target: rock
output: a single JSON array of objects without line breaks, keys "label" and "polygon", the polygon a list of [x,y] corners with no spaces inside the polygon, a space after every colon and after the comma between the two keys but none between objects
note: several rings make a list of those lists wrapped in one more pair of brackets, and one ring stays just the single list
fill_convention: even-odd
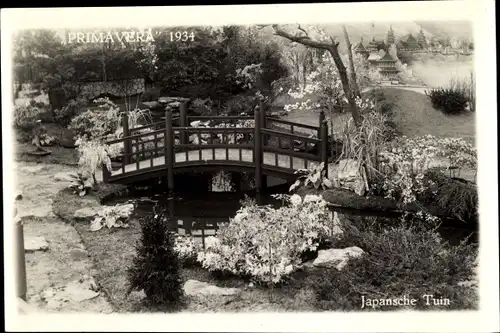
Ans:
[{"label": "rock", "polygon": [[75,148],[76,146],[76,141],[75,139],[76,133],[74,130],[68,129],[64,129],[61,135],[60,142],[59,140],[60,145],[66,148]]},{"label": "rock", "polygon": [[361,248],[357,247],[350,247],[342,249],[336,249],[320,250],[318,253],[318,257],[313,261],[313,266],[318,267],[334,267],[338,270],[341,270],[348,262],[349,258],[353,258],[360,257],[364,252]]},{"label": "rock", "polygon": [[41,237],[30,237],[28,236],[24,238],[24,247],[26,252],[43,251],[47,251],[49,247],[48,243],[47,242],[44,237],[40,236]]},{"label": "rock", "polygon": [[15,198],[16,202],[18,200],[22,200],[23,198],[22,192],[20,191],[19,190],[16,194]]},{"label": "rock", "polygon": [[340,187],[354,191],[358,195],[362,196],[366,193],[366,188],[365,179],[359,167],[359,161],[352,159],[347,159],[343,160],[340,160],[337,169],[337,177]]},{"label": "rock", "polygon": [[66,181],[68,182],[73,180],[75,178],[73,177],[78,177],[77,173],[75,172],[59,172],[54,175],[54,180],[56,181],[60,181],[64,182]]},{"label": "rock", "polygon": [[196,280],[187,280],[183,288],[186,295],[191,296],[203,295],[206,296],[234,296],[240,293],[242,291],[237,288],[223,288],[216,286],[210,284],[205,282],[201,282]]},{"label": "rock", "polygon": [[100,296],[99,289],[96,283],[92,277],[83,276],[83,278],[69,283],[66,285],[58,287],[52,287],[43,291],[40,296],[47,303],[47,307],[51,309],[58,309],[62,307],[64,303],[69,302],[77,303]]},{"label": "rock", "polygon": [[74,217],[78,219],[84,219],[91,218],[97,215],[98,211],[98,208],[96,207],[83,207],[85,208],[78,209],[78,210],[74,212]]}]

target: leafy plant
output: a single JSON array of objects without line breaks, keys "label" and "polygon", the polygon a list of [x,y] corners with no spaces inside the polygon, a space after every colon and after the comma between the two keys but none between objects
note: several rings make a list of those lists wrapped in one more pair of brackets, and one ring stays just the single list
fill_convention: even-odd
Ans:
[{"label": "leafy plant", "polygon": [[136,254],[132,266],[128,267],[129,293],[133,290],[144,290],[148,300],[154,304],[173,306],[178,305],[181,300],[183,295],[182,284],[180,273],[180,262],[178,256],[174,250],[175,242],[173,234],[168,232],[168,222],[163,210],[150,215],[146,216],[141,219],[141,238],[137,245]]},{"label": "leafy plant", "polygon": [[131,214],[134,208],[133,204],[118,205],[112,206],[108,206],[97,212],[98,216],[91,222],[89,230],[92,231],[96,231],[101,230],[105,226],[108,228],[127,228],[128,224],[124,222]]},{"label": "leafy plant", "polygon": [[293,271],[302,261],[302,254],[309,251],[316,251],[321,243],[337,235],[340,231],[332,213],[328,208],[326,203],[320,196],[308,195],[303,199],[298,195],[291,196],[280,196],[287,204],[277,209],[267,206],[258,206],[252,201],[246,201],[229,224],[221,226],[216,237],[207,237],[205,251],[201,251],[198,255],[198,260],[203,267],[211,271],[222,272],[251,277],[256,281],[272,284],[280,282]]},{"label": "leafy plant", "polygon": [[[472,309],[477,307],[477,291],[472,288],[460,286],[461,281],[474,279],[478,252],[477,245],[462,243],[455,246],[445,242],[434,228],[422,228],[422,223],[414,225],[403,224],[387,228],[377,224],[363,223],[361,228],[343,227],[344,232],[335,247],[358,246],[363,248],[368,255],[350,260],[341,272],[331,269],[316,271],[305,279],[299,280],[294,279],[292,283],[298,287],[305,284],[315,291],[316,308],[323,310],[349,310],[359,311],[362,305],[362,297],[391,299],[405,296],[419,300],[413,308],[435,310],[435,307],[427,306],[422,296],[431,293],[437,298],[442,297],[451,299],[450,309]],[[380,307],[375,310],[394,310],[394,307]],[[368,306],[365,310],[373,310]]]},{"label": "leafy plant", "polygon": [[78,98],[76,99],[71,99],[68,104],[63,107],[59,109],[54,109],[54,120],[55,122],[64,126],[68,126],[73,118],[78,115],[83,108],[89,104],[82,98]]},{"label": "leafy plant", "polygon": [[54,144],[57,140],[54,136],[47,135],[45,132],[44,134],[43,134],[39,136],[41,146],[50,146]]},{"label": "leafy plant", "polygon": [[80,141],[78,146],[79,158],[79,166],[85,171],[90,173],[95,185],[97,182],[95,175],[96,171],[104,165],[110,172],[112,171],[111,164],[111,158],[112,158],[120,154],[121,150],[121,145],[107,145],[97,140],[89,141]]},{"label": "leafy plant", "polygon": [[430,98],[433,107],[442,111],[447,114],[459,114],[464,112],[469,101],[464,91],[453,88],[444,88],[436,88],[429,91],[426,91],[426,95]]},{"label": "leafy plant", "polygon": [[77,194],[80,196],[85,196],[91,190],[93,186],[92,181],[89,177],[85,176],[82,172],[78,172],[77,174],[71,174],[71,181],[68,187],[69,188],[73,190],[73,194]]},{"label": "leafy plant", "polygon": [[25,131],[30,131],[34,128],[39,117],[42,111],[42,109],[35,107],[28,103],[25,105],[20,105],[15,107],[13,116],[14,124],[14,128]]},{"label": "leafy plant", "polygon": [[191,266],[197,263],[197,257],[198,253],[201,249],[201,242],[197,242],[192,236],[182,235],[175,235],[175,243],[174,250],[183,266],[186,267]]},{"label": "leafy plant", "polygon": [[321,162],[320,164],[312,169],[301,169],[296,171],[295,174],[298,174],[299,176],[295,183],[290,186],[289,192],[292,192],[301,186],[324,190],[333,187],[333,182],[325,176],[326,171],[325,170],[324,162]]}]

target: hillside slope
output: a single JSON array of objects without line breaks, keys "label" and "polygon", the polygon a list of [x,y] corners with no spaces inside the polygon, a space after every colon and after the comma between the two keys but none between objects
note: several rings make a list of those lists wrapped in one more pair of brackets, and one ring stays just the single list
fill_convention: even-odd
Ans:
[{"label": "hillside slope", "polygon": [[394,122],[403,135],[410,136],[417,136],[430,134],[434,136],[445,137],[461,137],[475,142],[475,114],[471,113],[455,116],[449,116],[433,108],[429,98],[425,95],[417,92],[394,88],[384,88],[383,90],[387,100],[394,104]]}]

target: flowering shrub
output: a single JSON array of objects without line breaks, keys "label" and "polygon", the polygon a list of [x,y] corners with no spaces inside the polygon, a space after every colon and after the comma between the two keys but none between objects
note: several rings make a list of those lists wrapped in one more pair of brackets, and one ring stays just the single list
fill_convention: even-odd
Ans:
[{"label": "flowering shrub", "polygon": [[316,251],[321,241],[331,238],[340,232],[332,214],[326,203],[320,196],[308,195],[303,199],[298,195],[282,196],[287,204],[277,209],[267,206],[258,206],[253,202],[246,202],[229,224],[221,226],[216,237],[207,237],[205,251],[198,254],[198,260],[203,267],[211,271],[223,271],[238,275],[251,276],[256,282],[277,283],[281,281],[295,269],[301,262],[301,254],[307,251]]},{"label": "flowering shrub", "polygon": [[180,260],[184,266],[194,265],[196,263],[198,252],[202,249],[200,242],[197,242],[192,236],[180,235],[175,235],[175,241],[174,250]]},{"label": "flowering shrub", "polygon": [[33,106],[29,103],[26,103],[26,105],[15,106],[13,117],[14,123],[14,128],[21,130],[28,131],[32,130],[35,126],[36,122],[42,111],[42,109]]}]

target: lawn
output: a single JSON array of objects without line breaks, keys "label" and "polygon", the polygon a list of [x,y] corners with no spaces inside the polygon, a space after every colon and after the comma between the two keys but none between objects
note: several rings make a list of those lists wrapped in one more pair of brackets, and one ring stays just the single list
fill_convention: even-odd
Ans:
[{"label": "lawn", "polygon": [[[441,111],[434,109],[428,97],[421,93],[413,91],[395,88],[379,88],[383,91],[387,101],[394,105],[394,121],[398,129],[401,134],[410,137],[430,134],[439,137],[459,137],[473,141],[475,140],[475,114],[471,113],[455,116],[449,116],[442,113]],[[284,117],[287,120],[312,125],[318,125],[319,117],[319,111],[292,111]],[[335,132],[339,132],[346,120],[350,118],[350,113],[344,113],[336,116],[333,127]]]}]

